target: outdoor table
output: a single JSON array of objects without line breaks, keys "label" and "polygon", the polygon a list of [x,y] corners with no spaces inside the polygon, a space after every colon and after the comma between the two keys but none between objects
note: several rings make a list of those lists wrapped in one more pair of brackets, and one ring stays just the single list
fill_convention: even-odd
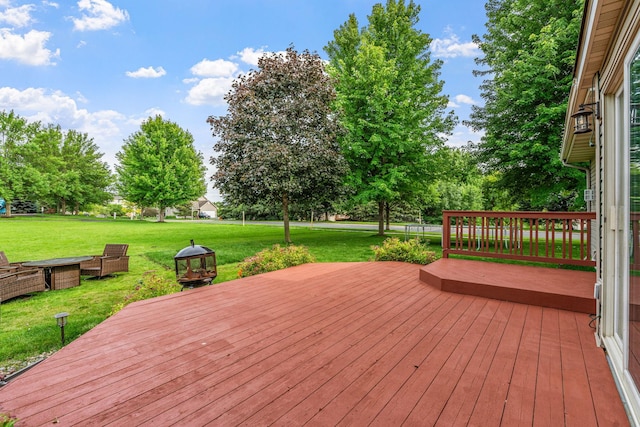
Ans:
[{"label": "outdoor table", "polygon": [[36,261],[31,261],[22,263],[23,266],[30,267],[35,267],[44,269],[45,275],[45,281],[49,290],[56,290],[79,286],[80,284],[80,263],[92,259],[91,255],[75,257],[58,258]]}]

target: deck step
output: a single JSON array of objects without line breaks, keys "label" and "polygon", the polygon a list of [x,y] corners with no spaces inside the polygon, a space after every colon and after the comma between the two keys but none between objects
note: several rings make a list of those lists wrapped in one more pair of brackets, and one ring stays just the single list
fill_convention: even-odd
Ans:
[{"label": "deck step", "polygon": [[420,280],[443,291],[478,296],[495,299],[591,314],[596,312],[593,292],[596,275],[592,272],[539,267],[466,260],[451,258],[444,258],[423,267],[420,272]]}]

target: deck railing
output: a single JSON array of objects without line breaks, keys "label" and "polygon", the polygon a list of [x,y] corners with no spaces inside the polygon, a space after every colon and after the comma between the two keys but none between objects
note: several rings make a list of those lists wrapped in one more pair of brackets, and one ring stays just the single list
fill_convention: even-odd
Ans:
[{"label": "deck railing", "polygon": [[595,261],[591,259],[591,241],[592,223],[595,219],[595,212],[503,212],[481,211],[443,211],[443,258],[453,254],[500,258],[550,263],[590,266],[595,266]]}]

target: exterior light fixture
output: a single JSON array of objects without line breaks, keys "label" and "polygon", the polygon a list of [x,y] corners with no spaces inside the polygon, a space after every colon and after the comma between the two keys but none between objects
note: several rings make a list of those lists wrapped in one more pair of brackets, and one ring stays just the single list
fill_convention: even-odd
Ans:
[{"label": "exterior light fixture", "polygon": [[[590,117],[595,113],[595,117],[600,119],[599,102],[584,104],[580,104],[578,111],[570,116],[575,120],[574,130],[574,134],[580,134],[592,132]],[[595,111],[592,107],[595,106]]]},{"label": "exterior light fixture", "polygon": [[60,328],[61,332],[61,341],[64,346],[64,328],[67,322],[67,318],[69,314],[66,312],[62,312],[54,315],[55,319],[56,317],[57,324]]}]

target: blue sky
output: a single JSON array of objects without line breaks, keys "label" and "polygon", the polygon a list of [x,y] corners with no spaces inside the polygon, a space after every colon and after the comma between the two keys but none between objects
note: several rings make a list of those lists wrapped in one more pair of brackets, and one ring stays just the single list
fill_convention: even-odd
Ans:
[{"label": "blue sky", "polygon": [[[223,99],[233,79],[257,66],[257,59],[262,53],[283,51],[292,44],[298,51],[307,49],[326,58],[323,48],[333,37],[333,31],[346,21],[351,13],[355,14],[361,26],[365,26],[375,0],[100,0],[44,1],[0,0],[0,110],[12,110],[24,117],[88,133],[99,146],[106,162],[112,166],[125,138],[139,129],[140,122],[151,115],[159,114],[191,132],[197,148],[207,160],[213,155],[213,138],[206,120],[209,115],[225,115],[226,105]],[[440,78],[445,81],[444,92],[450,97],[450,106],[461,120],[468,118],[471,105],[481,103],[478,87],[482,80],[471,75],[480,52],[471,42],[472,34],[484,34],[485,12],[482,0],[416,0],[421,7],[420,22],[416,27],[433,38],[432,57],[444,60]],[[460,124],[447,142],[456,147],[481,138]],[[214,201],[220,198],[209,182],[208,196]]]}]

